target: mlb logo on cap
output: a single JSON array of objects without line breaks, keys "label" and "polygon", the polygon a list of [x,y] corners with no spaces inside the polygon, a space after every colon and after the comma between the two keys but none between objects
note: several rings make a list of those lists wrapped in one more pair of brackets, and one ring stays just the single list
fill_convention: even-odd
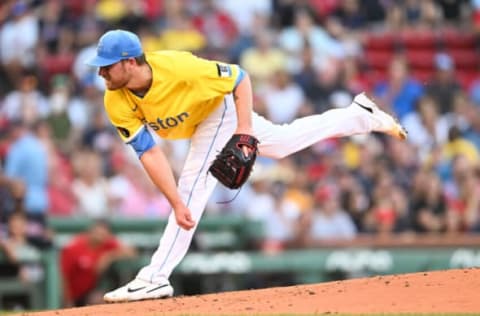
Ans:
[{"label": "mlb logo on cap", "polygon": [[97,55],[87,62],[88,65],[99,67],[107,66],[128,58],[141,56],[144,53],[138,36],[131,32],[123,30],[113,30],[105,33],[100,39],[97,48]]}]

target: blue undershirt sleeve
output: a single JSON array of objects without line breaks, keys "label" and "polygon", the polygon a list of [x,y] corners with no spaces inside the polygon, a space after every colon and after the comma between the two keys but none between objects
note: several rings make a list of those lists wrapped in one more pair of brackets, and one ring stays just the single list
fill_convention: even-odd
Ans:
[{"label": "blue undershirt sleeve", "polygon": [[128,144],[132,146],[132,147],[135,151],[139,159],[140,159],[143,154],[155,145],[155,142],[149,130],[145,127],[143,127],[139,133],[131,140],[126,144]]},{"label": "blue undershirt sleeve", "polygon": [[240,82],[241,82],[245,75],[245,72],[241,67],[237,66],[239,71],[238,76],[235,83],[234,88],[236,88]]}]

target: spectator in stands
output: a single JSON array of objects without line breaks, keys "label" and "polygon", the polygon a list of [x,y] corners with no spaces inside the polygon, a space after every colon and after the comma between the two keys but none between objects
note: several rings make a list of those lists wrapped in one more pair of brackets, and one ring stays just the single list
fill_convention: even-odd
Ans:
[{"label": "spectator in stands", "polygon": [[21,120],[28,124],[32,124],[37,120],[45,118],[48,114],[50,110],[49,105],[43,93],[39,89],[39,82],[37,77],[30,71],[24,71],[17,82],[18,84],[17,88],[6,95],[3,106],[0,110],[0,114],[4,115],[9,120]]},{"label": "spectator in stands", "polygon": [[467,117],[469,121],[469,127],[468,129],[464,131],[465,138],[476,146],[477,150],[479,150],[480,152],[480,112],[475,108],[470,107],[468,111],[470,113]]},{"label": "spectator in stands", "polygon": [[76,203],[77,201],[72,189],[72,176],[64,169],[70,169],[69,162],[64,160],[56,162],[60,165],[56,168],[56,172],[51,171],[50,175],[50,179],[48,187],[49,207],[48,215],[51,217],[67,217],[74,216],[76,208]]},{"label": "spectator in stands", "polygon": [[[267,253],[275,253],[286,249],[292,247],[293,243],[296,238],[299,220],[301,214],[298,205],[289,199],[285,194],[286,184],[282,174],[277,172],[275,167],[271,166],[267,172],[267,176],[269,180],[271,179],[270,191],[273,198],[274,204],[273,206],[263,219],[263,225],[265,234],[261,246],[261,250]],[[257,188],[256,183],[252,187]]]},{"label": "spectator in stands", "polygon": [[384,149],[382,145],[378,139],[371,137],[367,138],[368,139],[358,141],[358,154],[358,165],[354,166],[353,171],[355,176],[365,192],[371,192],[374,190],[375,182],[375,177],[379,166],[377,162]]},{"label": "spectator in stands", "polygon": [[138,177],[138,174],[143,172],[141,166],[137,163],[126,159],[121,163],[117,164],[116,175],[109,180],[109,194],[111,202],[111,212],[119,216],[134,218],[167,218],[170,211],[170,206],[164,195],[159,194],[152,182],[146,177]]},{"label": "spectator in stands", "polygon": [[449,202],[450,207],[448,215],[447,228],[449,232],[459,233],[472,232],[479,232],[480,222],[480,202],[479,193],[480,183],[477,170],[469,168],[469,165],[461,155],[454,162],[454,167],[453,182],[450,183]]},{"label": "spectator in stands", "polygon": [[243,1],[232,0],[224,0],[220,1],[216,1],[216,5],[220,8],[227,12],[234,21],[239,32],[243,34],[260,30],[260,28],[251,28],[256,22],[253,21],[260,16],[265,17],[265,19],[269,19],[272,9],[272,1],[243,0]]},{"label": "spectator in stands", "polygon": [[24,208],[31,224],[31,229],[40,235],[44,234],[48,204],[47,183],[48,185],[48,153],[38,137],[26,123],[22,121],[16,121],[11,123],[10,130],[11,143],[5,161],[5,175],[11,179],[18,180],[22,182],[25,188],[24,203]]},{"label": "spectator in stands", "polygon": [[366,78],[365,74],[360,67],[359,57],[353,56],[346,56],[342,63],[341,76],[342,86],[353,95],[363,91],[370,91],[368,80]]},{"label": "spectator in stands", "polygon": [[339,19],[340,23],[347,28],[352,31],[359,30],[363,29],[366,25],[366,18],[365,13],[362,9],[361,5],[362,5],[361,1],[357,0],[346,0],[340,1],[340,5],[337,8],[333,14],[333,16]]},{"label": "spectator in stands", "polygon": [[[21,180],[11,179],[7,178],[0,167],[0,227],[4,227],[6,225],[8,217],[15,212],[24,211],[23,201],[25,193],[25,189],[23,184]],[[0,229],[0,235],[2,235],[2,229]]]},{"label": "spectator in stands", "polygon": [[269,213],[270,214],[274,213],[275,201],[273,197],[270,193],[272,186],[272,182],[268,179],[267,172],[263,169],[267,168],[258,166],[260,167],[256,169],[254,173],[252,173],[251,182],[253,192],[252,192],[250,201],[249,205],[246,210],[245,216],[251,219],[256,220],[260,220],[266,223],[268,222]]},{"label": "spectator in stands", "polygon": [[54,142],[56,138],[52,136],[51,128],[47,121],[40,121],[35,125],[34,132],[45,149],[47,153],[48,167],[48,184],[47,188],[48,194],[48,216],[72,216],[76,206],[76,201],[72,191],[73,172],[70,159],[63,153],[67,152],[67,147],[58,145]]},{"label": "spectator in stands", "polygon": [[435,57],[435,63],[436,71],[433,78],[428,82],[425,91],[425,93],[433,97],[438,104],[440,113],[444,114],[453,110],[453,101],[454,97],[462,88],[455,75],[455,65],[452,57],[445,53],[438,53]]},{"label": "spectator in stands", "polygon": [[293,63],[297,59],[307,42],[313,50],[314,55],[321,59],[321,65],[326,64],[333,58],[343,58],[345,53],[340,43],[329,34],[321,27],[315,24],[314,15],[310,10],[304,8],[300,8],[295,11],[294,20],[295,21],[293,26],[283,29],[279,36],[279,46],[286,51]]},{"label": "spectator in stands", "polygon": [[456,126],[460,131],[464,138],[474,144],[478,151],[480,148],[480,134],[478,129],[479,125],[480,112],[476,105],[473,104],[473,100],[467,97],[466,91],[462,91],[455,95],[453,102],[453,112],[448,114],[445,116],[449,123],[449,127]]},{"label": "spectator in stands", "polygon": [[7,226],[7,236],[0,238],[0,250],[6,255],[7,261],[2,267],[1,272],[3,276],[18,276],[22,281],[32,283],[42,281],[44,272],[39,261],[40,257],[40,250],[49,248],[52,244],[50,239],[29,235],[27,230],[28,222],[26,215],[20,211],[16,211],[9,216]]},{"label": "spectator in stands", "polygon": [[[71,95],[67,109],[67,112],[71,129],[71,133],[70,135],[73,147],[78,145],[84,140],[89,147],[89,139],[82,139],[83,135],[86,131],[86,130],[91,128],[89,119],[97,113],[96,109],[102,105],[103,99],[102,94],[94,82],[83,82],[79,87],[76,95]],[[69,151],[71,151],[75,148],[70,148]]]},{"label": "spectator in stands", "polygon": [[[101,155],[105,159],[107,158],[115,140],[115,136],[114,131],[109,124],[105,114],[102,110],[98,108],[94,108],[92,112],[91,124],[86,127],[83,131],[81,142],[83,146],[87,149],[95,151]],[[101,166],[106,168],[109,166]]]},{"label": "spectator in stands", "polygon": [[331,177],[332,181],[334,179],[338,193],[340,208],[346,211],[353,221],[357,231],[361,232],[363,229],[363,218],[369,207],[369,198],[360,183],[359,179],[345,166],[341,165],[336,167]]},{"label": "spectator in stands", "polygon": [[403,126],[409,131],[409,141],[417,148],[420,158],[424,159],[432,150],[436,146],[440,146],[446,142],[448,137],[448,130],[449,124],[447,120],[439,114],[439,107],[436,99],[427,95],[421,97],[418,101],[416,111],[406,115],[402,121]]},{"label": "spectator in stands", "polygon": [[[239,64],[241,56],[245,50],[255,45],[255,37],[256,33],[260,30],[265,31],[274,31],[270,28],[269,21],[270,16],[266,13],[257,12],[249,20],[249,24],[247,28],[240,30],[240,34],[230,48],[228,55],[228,59],[230,62]],[[274,41],[275,43],[277,38],[275,35]],[[235,18],[235,15],[232,17]],[[255,1],[259,3],[261,2]]]},{"label": "spectator in stands", "polygon": [[31,9],[29,2],[22,0],[14,2],[10,10],[11,18],[5,24],[1,25],[0,32],[0,63],[4,68],[10,81],[10,86],[20,81],[22,70],[26,68],[31,68],[36,66],[35,49],[38,42],[38,18]]},{"label": "spectator in stands", "polygon": [[414,231],[422,233],[440,233],[445,231],[447,226],[448,203],[444,194],[442,184],[439,177],[433,172],[429,170],[420,170],[414,177],[411,194],[411,200],[412,224]]},{"label": "spectator in stands", "polygon": [[444,185],[446,197],[449,205],[447,216],[447,231],[451,233],[462,233],[469,231],[476,230],[478,225],[478,192],[479,184],[477,175],[478,165],[478,161],[473,162],[464,155],[456,155],[450,162],[448,171],[450,173],[444,176]]},{"label": "spectator in stands", "polygon": [[47,52],[52,53],[58,51],[59,45],[59,39],[62,32],[66,29],[68,22],[65,12],[64,3],[65,2],[53,0],[47,0],[43,6],[38,9],[38,13],[39,21],[38,19],[39,34],[38,32],[40,46],[44,46],[44,48]]},{"label": "spectator in stands", "polygon": [[[112,4],[119,6],[119,2],[105,1],[99,1],[105,4],[104,8],[111,12],[104,12],[108,14],[112,14],[112,11],[121,12],[122,14],[120,18],[113,23],[117,28],[122,28],[126,29],[135,30],[140,26],[148,24],[146,17],[146,6],[145,1],[124,1],[120,2],[120,6],[123,6],[122,10],[111,10]],[[97,12],[101,5],[102,4],[97,4]]]},{"label": "spectator in stands", "polygon": [[447,27],[455,26],[464,26],[465,20],[469,21],[468,20],[465,13],[468,8],[468,4],[469,0],[458,0],[454,1],[446,0],[437,0],[436,3],[439,8],[444,21]]},{"label": "spectator in stands", "polygon": [[356,236],[357,232],[355,225],[353,221],[345,210],[341,209],[338,191],[332,185],[326,184],[321,184],[315,191],[315,204],[313,210],[302,214],[302,221],[300,229],[301,238],[304,246],[309,247],[315,246],[317,242],[340,241],[351,240]]},{"label": "spectator in stands", "polygon": [[355,180],[355,184],[348,190],[344,190],[340,198],[341,204],[341,208],[347,212],[353,221],[355,225],[356,229],[359,233],[363,233],[364,229],[363,224],[365,215],[369,208],[369,199],[367,195],[364,191],[362,187]]},{"label": "spectator in stands", "polygon": [[261,97],[265,103],[268,119],[275,123],[285,123],[289,122],[296,117],[300,116],[304,113],[308,113],[309,111],[303,91],[292,79],[289,73],[282,69],[278,69],[270,79],[269,83],[261,93]]},{"label": "spectator in stands", "polygon": [[[125,17],[128,13],[128,5],[129,1],[116,1],[102,0],[98,1],[94,0],[86,0],[84,6],[84,16],[87,17],[96,16],[107,23],[110,26],[114,26],[119,25],[119,21]],[[138,1],[133,1],[131,2],[134,6],[138,5]]]},{"label": "spectator in stands", "polygon": [[376,163],[381,166],[377,167],[376,182],[372,194],[372,204],[365,217],[363,225],[368,232],[374,233],[380,236],[388,236],[398,232],[402,232],[409,229],[408,206],[407,199],[405,193],[394,181],[393,177],[385,166],[378,162]]},{"label": "spectator in stands", "polygon": [[296,61],[299,65],[295,65],[291,71],[293,72],[294,80],[300,85],[309,101],[313,103],[315,113],[320,113],[333,107],[343,107],[349,104],[334,104],[336,97],[343,94],[350,95],[349,88],[344,79],[344,59],[330,59],[326,62],[322,61],[322,57],[317,55],[311,46],[306,42],[304,47],[300,54],[301,57]]},{"label": "spectator in stands", "polygon": [[388,69],[388,78],[384,81],[377,83],[374,88],[374,95],[381,100],[382,104],[386,106],[391,106],[391,110],[401,121],[408,114],[414,112],[416,103],[423,94],[423,89],[418,81],[411,77],[407,62],[404,56],[400,55],[395,55],[391,62]]},{"label": "spectator in stands", "polygon": [[71,101],[71,90],[72,88],[70,78],[66,75],[57,75],[52,78],[51,90],[48,98],[51,110],[46,120],[49,126],[49,133],[53,134],[50,137],[56,142],[58,147],[64,152],[68,149],[71,133],[71,123],[68,116],[68,107]]},{"label": "spectator in stands", "polygon": [[104,218],[109,216],[111,211],[109,205],[108,183],[102,172],[102,163],[101,156],[96,152],[88,151],[74,153],[73,164],[75,172],[75,178],[72,184],[72,189],[76,199],[77,208],[75,212],[75,216],[85,216],[89,218]]},{"label": "spectator in stands", "polygon": [[252,79],[252,83],[256,89],[260,89],[265,86],[271,78],[273,78],[276,72],[285,68],[286,64],[286,56],[284,52],[278,48],[274,46],[274,34],[269,30],[258,30],[254,36],[254,46],[245,50],[240,57],[240,64],[250,75]]},{"label": "spectator in stands", "polygon": [[[86,23],[84,33],[80,29],[77,33],[77,43],[79,48],[72,65],[72,70],[73,76],[78,84],[81,93],[83,93],[85,87],[94,87],[100,91],[104,91],[105,85],[100,76],[97,76],[96,71],[87,65],[85,65],[83,61],[95,55],[96,49],[96,40],[100,31],[100,26],[93,21]],[[76,25],[77,28],[81,28],[81,25]]]},{"label": "spectator in stands", "polygon": [[386,143],[386,154],[390,160],[388,162],[390,174],[392,174],[396,184],[400,186],[403,190],[408,190],[412,183],[412,179],[417,172],[420,164],[417,153],[416,148],[407,142],[389,142]]},{"label": "spectator in stands", "polygon": [[401,3],[395,2],[386,2],[389,4],[384,6],[387,8],[385,9],[386,15],[385,23],[383,27],[386,32],[394,32],[394,33],[402,31],[405,25],[406,21],[406,16],[403,8]]},{"label": "spectator in stands", "polygon": [[163,49],[170,50],[186,50],[195,52],[199,52],[205,49],[208,44],[208,38],[200,30],[196,29],[188,14],[183,10],[169,17],[168,24],[162,31],[159,40]]},{"label": "spectator in stands", "polygon": [[60,257],[60,264],[63,283],[63,305],[67,307],[72,306],[81,306],[89,304],[93,304],[101,302],[102,285],[105,281],[116,282],[114,278],[118,278],[111,268],[111,265],[118,260],[135,257],[136,251],[131,247],[124,244],[114,236],[108,223],[102,220],[97,220],[87,231],[76,236],[61,250]]},{"label": "spectator in stands", "polygon": [[206,39],[207,43],[207,50],[221,55],[218,56],[225,56],[238,35],[238,28],[230,15],[226,12],[213,0],[202,0],[198,2],[199,8],[192,20],[193,24],[197,30],[201,32]]},{"label": "spectator in stands", "polygon": [[453,125],[448,132],[448,140],[442,147],[443,159],[447,161],[451,161],[457,156],[461,155],[468,159],[474,165],[478,166],[479,159],[480,155],[479,152],[473,143],[464,138],[459,128]]},{"label": "spectator in stands", "polygon": [[449,113],[444,116],[448,122],[449,128],[453,126],[457,126],[464,136],[470,130],[473,128],[471,126],[478,112],[476,107],[468,96],[466,91],[461,91],[455,95],[453,101],[453,112]]},{"label": "spectator in stands", "polygon": [[74,48],[75,42],[75,32],[72,21],[67,20],[64,9],[64,2],[54,0],[50,0],[38,9],[39,21],[39,41],[36,52],[37,66],[41,75],[42,83],[47,85],[54,75],[60,73],[68,74],[75,56]]},{"label": "spectator in stands", "polygon": [[284,198],[287,203],[292,203],[298,208],[299,212],[303,213],[309,211],[313,208],[314,200],[312,196],[309,192],[311,192],[311,184],[308,180],[307,173],[299,167],[293,164],[292,160],[292,166],[290,170],[295,175],[288,181],[286,181],[286,188]]}]

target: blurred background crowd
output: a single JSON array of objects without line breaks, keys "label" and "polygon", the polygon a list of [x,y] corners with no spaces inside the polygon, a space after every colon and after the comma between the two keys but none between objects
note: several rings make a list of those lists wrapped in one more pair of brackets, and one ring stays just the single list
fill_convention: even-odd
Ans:
[{"label": "blurred background crowd", "polygon": [[[48,246],[51,235],[47,223],[49,217],[129,218],[166,218],[171,210],[168,203],[148,179],[132,150],[122,143],[106,117],[103,108],[103,81],[83,62],[94,53],[97,40],[105,30],[119,28],[137,32],[146,51],[169,49],[191,51],[200,56],[238,64],[250,74],[254,87],[255,110],[277,124],[287,123],[298,117],[349,105],[354,95],[362,91],[370,93],[384,110],[396,115],[409,132],[408,142],[401,142],[377,133],[323,141],[293,156],[277,161],[260,158],[250,181],[230,203],[236,192],[217,187],[204,215],[234,215],[262,221],[266,233],[260,249],[279,250],[291,247],[310,247],[327,240],[351,240],[358,236],[427,233],[445,236],[480,232],[480,0],[474,0],[170,0],[6,0],[0,2],[0,202],[0,244],[31,242],[40,247]],[[176,173],[180,172],[188,141],[165,142],[158,139],[171,161]]]}]

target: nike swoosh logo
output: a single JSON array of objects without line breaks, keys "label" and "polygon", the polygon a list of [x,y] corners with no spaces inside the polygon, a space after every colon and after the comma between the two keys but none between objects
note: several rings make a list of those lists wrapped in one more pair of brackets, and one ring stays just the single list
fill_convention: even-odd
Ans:
[{"label": "nike swoosh logo", "polygon": [[148,290],[147,293],[149,293],[164,287],[169,286],[166,284],[159,286],[155,288]]},{"label": "nike swoosh logo", "polygon": [[354,101],[354,103],[361,107],[362,108],[368,111],[373,114],[373,110],[372,109],[365,106],[359,103]]},{"label": "nike swoosh logo", "polygon": [[126,290],[130,293],[135,292],[143,289],[147,287],[145,286],[142,287],[133,289],[129,288]]}]

